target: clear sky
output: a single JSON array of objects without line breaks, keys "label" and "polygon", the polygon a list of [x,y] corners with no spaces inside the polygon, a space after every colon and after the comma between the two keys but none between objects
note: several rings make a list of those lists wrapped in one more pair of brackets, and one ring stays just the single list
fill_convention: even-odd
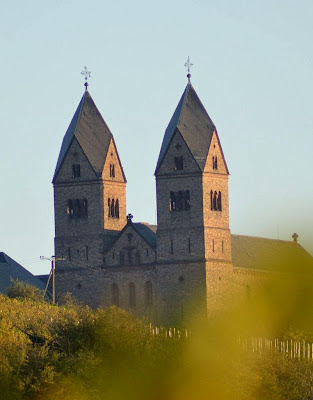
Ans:
[{"label": "clear sky", "polygon": [[134,214],[134,221],[156,222],[155,182],[153,174],[165,129],[187,83],[184,64],[189,55],[192,62],[192,83],[217,128],[230,172],[230,223],[232,233],[260,236],[290,240],[293,232],[298,232],[300,244],[313,253],[313,110],[312,106],[313,88],[313,2],[308,0],[223,0],[125,1],[81,0],[17,1],[2,3],[0,16],[1,80],[2,98],[0,112],[0,202],[0,248],[35,274],[46,273],[50,267],[48,262],[39,260],[40,255],[53,255],[54,222],[52,178],[63,137],[84,91],[83,78],[80,73],[85,65],[93,72],[88,89],[114,136],[127,179],[127,212]]}]

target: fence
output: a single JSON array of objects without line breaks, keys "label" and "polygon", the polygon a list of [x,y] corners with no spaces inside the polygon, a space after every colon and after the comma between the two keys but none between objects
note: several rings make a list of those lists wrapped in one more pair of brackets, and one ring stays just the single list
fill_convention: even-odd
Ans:
[{"label": "fence", "polygon": [[149,327],[150,329],[150,333],[154,336],[162,336],[166,338],[178,338],[178,339],[182,338],[186,338],[186,339],[190,338],[191,332],[191,331],[187,329],[170,328],[158,327],[154,327],[151,323]]},{"label": "fence", "polygon": [[[302,359],[313,360],[313,343],[306,342],[305,340],[298,341],[293,339],[288,339],[284,340],[276,338],[277,339],[270,339],[263,337],[256,337],[244,338],[238,337],[238,343],[244,350],[248,350],[254,353],[260,353],[266,351],[285,354],[290,359]],[[179,339],[184,338],[189,339],[191,336],[191,330],[184,329],[157,327],[150,325],[150,333],[154,336],[160,336],[166,338],[177,338]]]},{"label": "fence", "polygon": [[313,344],[309,343],[304,340],[298,341],[291,339],[284,340],[278,339],[257,338],[253,337],[244,339],[239,337],[237,342],[241,345],[243,349],[261,353],[264,351],[267,351],[279,353],[284,353],[288,358],[293,359],[302,359],[313,360]]}]

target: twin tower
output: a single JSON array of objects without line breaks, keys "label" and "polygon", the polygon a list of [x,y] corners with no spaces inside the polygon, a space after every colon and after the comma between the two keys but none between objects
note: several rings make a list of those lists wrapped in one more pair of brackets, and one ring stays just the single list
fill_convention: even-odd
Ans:
[{"label": "twin tower", "polygon": [[222,277],[229,275],[232,268],[231,241],[229,225],[228,178],[229,173],[216,128],[192,86],[188,83],[165,132],[155,171],[157,202],[157,226],[132,222],[132,217],[126,212],[126,179],[113,136],[101,115],[88,91],[84,93],[63,140],[54,176],[56,283],[57,295],[59,299],[68,291],[77,299],[94,307],[116,305],[139,315],[145,315],[157,322],[172,323],[182,321],[194,307],[204,312],[215,302],[220,293],[219,285]]}]

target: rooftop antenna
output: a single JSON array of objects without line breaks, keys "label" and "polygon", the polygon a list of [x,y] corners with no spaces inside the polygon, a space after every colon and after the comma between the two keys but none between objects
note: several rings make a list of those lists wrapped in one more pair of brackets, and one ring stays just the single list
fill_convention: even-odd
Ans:
[{"label": "rooftop antenna", "polygon": [[86,92],[89,84],[88,83],[88,78],[92,77],[91,76],[91,72],[89,71],[88,70],[86,66],[85,66],[83,71],[80,73],[85,77],[85,81],[84,85],[86,89],[85,88]]},{"label": "rooftop antenna", "polygon": [[190,81],[191,75],[190,70],[193,65],[190,61],[190,57],[188,56],[187,62],[183,65],[187,68],[188,75],[187,73],[188,82],[190,85]]}]

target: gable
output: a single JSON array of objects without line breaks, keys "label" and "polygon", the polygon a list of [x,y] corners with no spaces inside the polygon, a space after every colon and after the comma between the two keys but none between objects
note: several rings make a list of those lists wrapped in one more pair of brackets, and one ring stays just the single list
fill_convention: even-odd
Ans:
[{"label": "gable", "polygon": [[128,223],[121,232],[116,239],[105,252],[106,266],[125,265],[129,266],[131,265],[138,266],[142,264],[149,264],[155,262],[155,248],[153,245],[155,242],[155,233],[143,224],[136,224]]},{"label": "gable", "polygon": [[123,170],[115,144],[113,138],[112,138],[109,145],[106,159],[104,165],[102,173],[102,179],[105,180],[110,180],[114,179],[116,181],[122,182],[126,182],[126,178]]},{"label": "gable", "polygon": [[[166,152],[160,165],[157,173],[158,175],[165,174],[173,174],[173,173],[178,175],[184,173],[194,173],[200,171],[199,167],[184,140],[181,134],[177,128],[167,148]],[[175,162],[178,158],[182,160],[182,169],[178,169]]]},{"label": "gable", "polygon": [[[73,182],[77,183],[81,181],[90,180],[98,180],[98,178],[88,159],[80,145],[75,136],[71,143],[60,167],[54,183],[67,182]],[[73,169],[78,167],[79,165],[79,176],[74,176]]]},{"label": "gable", "polygon": [[212,137],[205,166],[204,168],[204,172],[211,172],[221,174],[229,174],[228,169],[221,145],[219,139],[218,135],[216,131],[214,131]]}]

